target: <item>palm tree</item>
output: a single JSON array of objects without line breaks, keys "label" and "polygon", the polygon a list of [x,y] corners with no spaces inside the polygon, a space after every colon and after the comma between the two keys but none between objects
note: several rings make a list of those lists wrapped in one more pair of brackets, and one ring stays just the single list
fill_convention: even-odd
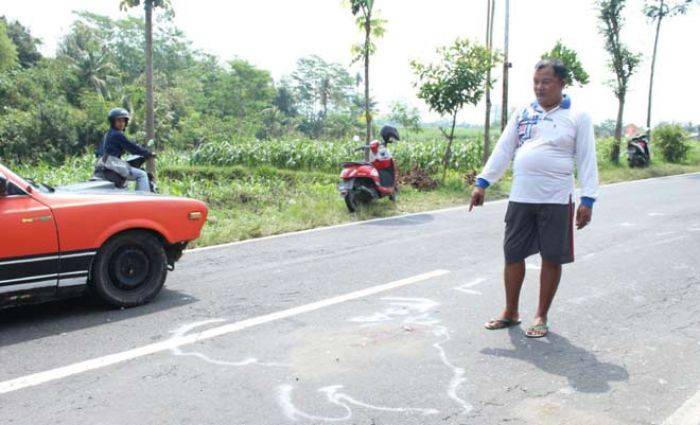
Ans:
[{"label": "palm tree", "polygon": [[109,86],[119,79],[115,76],[117,71],[108,50],[94,35],[89,27],[78,21],[59,49],[59,55],[66,58],[80,80],[85,82],[101,96],[106,99],[110,98]]},{"label": "palm tree", "polygon": [[369,143],[372,137],[372,119],[370,110],[369,77],[369,64],[370,56],[375,52],[376,48],[373,40],[381,37],[385,33],[384,25],[386,21],[375,16],[374,6],[375,0],[351,0],[351,11],[354,16],[357,16],[357,25],[364,33],[364,43],[353,47],[353,51],[355,54],[354,62],[362,58],[364,65],[364,104],[366,127],[366,142]]}]

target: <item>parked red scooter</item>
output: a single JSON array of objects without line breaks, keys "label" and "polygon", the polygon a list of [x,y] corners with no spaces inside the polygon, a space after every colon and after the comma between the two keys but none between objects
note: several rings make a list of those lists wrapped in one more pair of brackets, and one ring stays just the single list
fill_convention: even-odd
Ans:
[{"label": "parked red scooter", "polygon": [[346,162],[342,164],[343,168],[340,176],[342,180],[339,186],[340,193],[343,197],[350,212],[355,212],[360,205],[365,205],[381,197],[389,197],[390,201],[395,201],[398,189],[398,170],[392,157],[386,147],[390,143],[400,140],[396,128],[389,126],[384,126],[380,132],[383,143],[376,140],[358,149],[366,152],[370,162]]}]

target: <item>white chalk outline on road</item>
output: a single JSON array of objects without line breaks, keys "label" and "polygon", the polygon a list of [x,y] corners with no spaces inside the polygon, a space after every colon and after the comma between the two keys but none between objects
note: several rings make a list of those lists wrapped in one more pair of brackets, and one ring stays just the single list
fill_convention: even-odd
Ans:
[{"label": "white chalk outline on road", "polygon": [[[223,248],[245,244],[286,237],[335,229],[370,223],[413,217],[418,215],[435,214],[459,210],[468,208],[468,204],[457,206],[439,209],[405,214],[399,214],[394,216],[384,217],[367,220],[356,221],[318,227],[302,230],[271,235],[261,237],[203,247],[189,249],[184,252],[189,253],[193,253]],[[696,175],[700,175],[699,171],[682,174],[619,182],[611,183],[602,185],[599,187],[610,187],[641,182],[675,178]],[[485,202],[488,204],[496,204],[508,201],[508,198]]]},{"label": "white chalk outline on road", "polygon": [[208,329],[200,332],[184,335],[122,352],[104,356],[41,372],[5,381],[0,383],[0,394],[10,393],[22,389],[35,386],[93,370],[102,368],[156,353],[174,349],[186,345],[247,329],[256,326],[287,318],[349,301],[358,299],[428,280],[448,274],[448,270],[437,269],[433,271],[337,296],[292,308]]},{"label": "white chalk outline on road", "polygon": [[677,410],[662,423],[662,425],[700,425],[700,390],[696,394],[689,399]]},{"label": "white chalk outline on road", "polygon": [[471,289],[469,289],[482,283],[486,281],[486,278],[478,278],[459,286],[454,287],[453,289],[467,294],[476,295],[482,295],[482,292]]}]

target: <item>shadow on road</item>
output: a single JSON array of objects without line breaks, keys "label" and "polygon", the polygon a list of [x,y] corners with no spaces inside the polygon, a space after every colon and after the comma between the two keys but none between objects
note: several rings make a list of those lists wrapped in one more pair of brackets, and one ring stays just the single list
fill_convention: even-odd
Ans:
[{"label": "shadow on road", "polygon": [[494,356],[511,358],[529,362],[543,371],[551,374],[566,377],[571,387],[577,391],[585,393],[604,393],[611,390],[610,381],[625,381],[629,379],[629,374],[624,367],[610,363],[600,362],[594,354],[581,347],[574,345],[566,338],[550,331],[546,338],[538,339],[530,339],[525,337],[521,328],[517,327],[508,330],[513,349],[492,349],[488,348],[480,351],[484,354]]},{"label": "shadow on road", "polygon": [[402,225],[400,226],[420,225],[428,223],[434,221],[434,217],[429,214],[418,214],[409,216],[399,217],[378,221],[363,223],[363,225],[370,226],[395,226]]},{"label": "shadow on road", "polygon": [[0,311],[0,347],[3,347],[44,337],[67,333],[92,327],[156,313],[189,304],[197,301],[197,299],[177,291],[164,288],[158,296],[150,303],[143,306],[127,309],[118,309],[107,306],[94,297],[87,295],[80,297],[34,305],[12,308]]}]

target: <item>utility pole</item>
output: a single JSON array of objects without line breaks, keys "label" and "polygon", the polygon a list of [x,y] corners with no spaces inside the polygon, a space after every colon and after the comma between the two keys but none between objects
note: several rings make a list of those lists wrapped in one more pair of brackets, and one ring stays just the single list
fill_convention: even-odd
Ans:
[{"label": "utility pole", "polygon": [[507,123],[508,117],[508,77],[509,69],[511,65],[508,58],[509,38],[509,6],[510,0],[505,0],[505,26],[504,49],[503,72],[503,90],[502,99],[501,122],[501,130],[503,131]]},{"label": "utility pole", "polygon": [[[490,66],[487,72],[487,76],[485,86],[485,101],[486,105],[484,131],[483,149],[482,164],[486,163],[490,154],[490,135],[491,113],[491,99],[490,95],[491,73],[492,66]],[[487,0],[487,17],[486,40],[486,46],[491,56],[492,56],[493,41],[493,21],[495,9],[495,0]]]},{"label": "utility pole", "polygon": [[[144,0],[145,15],[146,59],[146,135],[148,140],[155,140],[155,135],[154,101],[153,96],[153,75],[152,28],[153,0]],[[147,160],[146,165],[147,171],[152,174],[155,174],[155,159],[152,157]]]},{"label": "utility pole", "polygon": [[657,52],[658,43],[661,24],[664,14],[664,0],[659,0],[659,15],[657,19],[657,25],[654,42],[650,75],[648,96],[647,115],[646,124],[647,130],[646,132],[648,141],[651,141],[651,117],[652,105],[653,83]]}]

